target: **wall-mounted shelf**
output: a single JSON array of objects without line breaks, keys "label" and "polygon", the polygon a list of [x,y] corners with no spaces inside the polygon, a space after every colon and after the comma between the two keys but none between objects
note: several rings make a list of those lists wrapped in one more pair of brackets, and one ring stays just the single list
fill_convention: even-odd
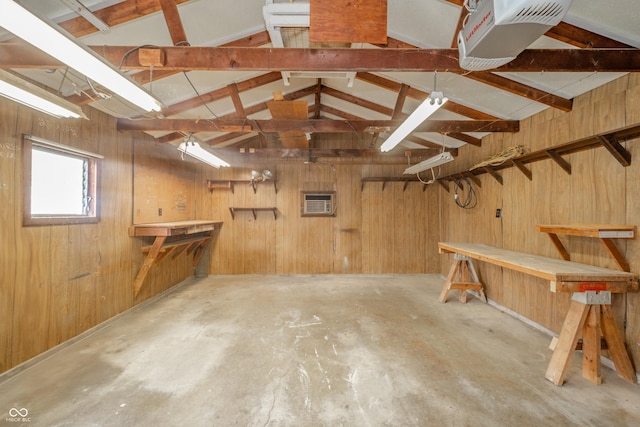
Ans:
[{"label": "wall-mounted shelf", "polygon": [[619,268],[624,271],[629,272],[630,268],[628,263],[611,239],[617,238],[624,239],[635,239],[636,226],[628,225],[586,224],[572,224],[568,225],[536,225],[538,231],[547,233],[563,260],[570,260],[570,254],[557,236],[559,234],[574,236],[598,238],[614,259]]},{"label": "wall-mounted shelf", "polygon": [[134,297],[138,294],[147,275],[151,268],[172,253],[174,259],[180,254],[186,251],[187,255],[193,253],[193,267],[197,265],[207,245],[211,239],[213,231],[221,229],[222,221],[198,220],[184,221],[160,223],[138,224],[132,225],[129,229],[129,236],[134,237],[155,237],[153,245],[142,247],[142,252],[147,255],[136,277],[133,285]]},{"label": "wall-mounted shelf", "polygon": [[254,219],[257,220],[257,211],[269,211],[273,212],[274,220],[277,219],[277,207],[229,207],[230,212],[233,220],[235,217],[235,213],[240,212],[252,212]]},{"label": "wall-mounted shelf", "polygon": [[234,194],[234,188],[236,184],[251,186],[253,189],[254,193],[256,193],[258,184],[268,183],[272,183],[275,191],[277,194],[277,188],[275,180],[260,181],[244,180],[207,180],[207,187],[210,192],[212,192],[215,190],[222,190],[229,189]]},{"label": "wall-mounted shelf", "polygon": [[414,182],[423,185],[423,191],[425,191],[427,186],[424,182],[422,182],[416,177],[369,177],[361,179],[361,191],[364,191],[365,183],[370,182],[382,182],[382,191],[384,191],[387,183],[390,182],[400,182],[404,183],[403,191],[405,191],[409,183]]}]

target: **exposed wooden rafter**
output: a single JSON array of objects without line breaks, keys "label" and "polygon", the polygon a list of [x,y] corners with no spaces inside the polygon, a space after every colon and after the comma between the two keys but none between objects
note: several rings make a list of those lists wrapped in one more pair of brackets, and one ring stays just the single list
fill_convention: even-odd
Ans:
[{"label": "exposed wooden rafter", "polygon": [[[454,49],[391,49],[285,48],[247,48],[198,46],[180,47],[156,47],[165,53],[166,63],[157,70],[189,71],[193,70],[266,71],[280,71],[284,69],[294,69],[300,71],[354,71],[358,72],[381,71],[389,72],[445,70],[456,73],[467,72],[458,65],[458,52]],[[640,49],[533,49],[524,51],[515,59],[493,71],[502,72],[640,72]],[[94,46],[93,50],[124,70],[147,70],[131,52],[136,50],[138,46]],[[14,55],[20,53],[13,44],[5,44],[0,47],[0,68],[63,68],[62,64],[53,59],[30,63]]]},{"label": "exposed wooden rafter", "polygon": [[[334,133],[366,132],[368,128],[390,127],[395,128],[401,124],[402,120],[328,120],[324,119],[314,120],[260,120],[238,119],[233,120],[213,119],[200,120],[184,119],[125,119],[119,118],[117,122],[117,130],[122,131],[172,131],[197,132],[253,132],[258,131],[271,133],[291,131]],[[427,120],[416,128],[415,132],[517,132],[519,128],[519,122],[510,120],[496,121],[451,120],[445,121]]]},{"label": "exposed wooden rafter", "polygon": [[178,11],[176,0],[158,0],[161,5],[164,17],[174,46],[184,46],[189,45],[184,27]]}]

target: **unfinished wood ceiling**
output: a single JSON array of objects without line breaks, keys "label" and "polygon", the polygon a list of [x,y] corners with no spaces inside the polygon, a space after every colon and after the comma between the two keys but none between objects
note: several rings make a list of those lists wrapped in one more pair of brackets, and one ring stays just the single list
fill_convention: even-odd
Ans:
[{"label": "unfinished wood ceiling", "polygon": [[[281,156],[285,148],[288,156],[307,158],[316,147],[326,155],[361,157],[370,164],[404,156],[404,151],[410,149],[427,156],[444,146],[452,151],[465,144],[480,146],[482,137],[489,132],[517,132],[519,121],[548,108],[570,112],[573,98],[623,75],[640,70],[640,30],[635,0],[598,1],[574,0],[565,21],[549,31],[512,62],[493,71],[471,72],[459,68],[455,38],[467,13],[462,0],[389,0],[375,4],[386,4],[386,44],[367,44],[359,39],[340,43],[309,42],[309,16],[297,16],[289,27],[274,28],[264,6],[280,1],[255,0],[83,0],[83,4],[110,27],[103,32],[59,1],[21,0],[28,8],[55,22],[155,94],[165,106],[160,114],[147,115],[46,56],[4,33],[0,33],[0,68],[9,69],[45,86],[80,105],[90,105],[118,118],[119,130],[140,130],[155,136],[159,142],[177,144],[191,133],[214,148],[232,151],[249,148],[265,155]],[[422,124],[401,146],[390,153],[371,155],[389,133],[435,89],[443,92],[451,101]],[[348,133],[354,135],[352,148],[332,152],[313,144],[317,133]],[[141,59],[146,53],[153,57],[160,49],[165,59],[151,67]],[[307,11],[309,1],[281,1]],[[274,105],[273,95],[280,92],[286,104]],[[300,108],[292,107],[306,104],[307,120],[300,120]]]}]

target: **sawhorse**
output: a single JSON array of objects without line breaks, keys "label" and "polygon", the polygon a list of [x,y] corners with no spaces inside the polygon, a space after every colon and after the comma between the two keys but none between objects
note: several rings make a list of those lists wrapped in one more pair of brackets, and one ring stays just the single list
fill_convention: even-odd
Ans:
[{"label": "sawhorse", "polygon": [[610,308],[611,300],[611,293],[606,291],[598,292],[573,293],[571,304],[558,339],[552,342],[553,354],[547,369],[545,377],[556,385],[562,385],[569,366],[579,338],[582,337],[582,371],[583,377],[596,384],[602,384],[601,367],[600,361],[603,337],[618,375],[631,383],[636,383],[636,374],[625,347],[624,339],[617,325]]},{"label": "sawhorse", "polygon": [[[472,262],[470,257],[458,253],[454,253],[454,258],[455,262],[452,265],[440,295],[440,302],[446,303],[449,290],[459,290],[459,300],[463,303],[467,303],[467,290],[475,291],[477,297],[481,300],[486,303],[487,301],[482,284],[479,280],[478,275]],[[471,275],[471,281],[469,277]]]}]

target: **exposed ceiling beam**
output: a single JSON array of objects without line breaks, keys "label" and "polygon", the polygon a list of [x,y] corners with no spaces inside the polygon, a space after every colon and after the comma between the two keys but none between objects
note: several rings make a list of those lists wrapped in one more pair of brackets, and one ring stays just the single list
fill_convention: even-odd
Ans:
[{"label": "exposed ceiling beam", "polygon": [[[317,158],[362,158],[383,160],[393,158],[402,158],[406,163],[406,158],[405,151],[410,151],[412,156],[418,159],[431,157],[440,151],[436,149],[413,149],[386,153],[382,153],[377,149],[341,149],[320,148],[316,149],[311,149],[312,157]],[[217,148],[216,153],[228,159],[229,155],[238,155],[245,159],[253,157],[288,158],[303,158],[305,159],[309,157],[309,149],[283,148],[277,148],[257,149],[253,152],[240,153],[240,149],[224,148]]]},{"label": "exposed ceiling beam", "polygon": [[[126,0],[105,8],[93,11],[94,15],[102,20],[110,27],[137,19],[144,16],[157,12],[161,10],[161,6],[159,0]],[[60,24],[64,29],[76,37],[80,37],[86,35],[96,32],[97,30],[94,26],[82,17],[78,17],[65,21]],[[177,4],[185,3],[190,0],[172,0]]]},{"label": "exposed ceiling beam", "polygon": [[[182,119],[125,119],[119,118],[117,122],[117,130],[122,131],[159,131],[212,132],[253,132],[258,131],[272,133],[291,131],[337,133],[365,132],[371,128],[389,127],[396,128],[403,122],[399,120],[299,120],[255,120],[239,119],[233,120],[211,119],[202,120]],[[519,128],[519,121],[508,120],[498,121],[483,121],[461,120],[443,121],[427,120],[416,128],[414,132],[517,132]]]},{"label": "exposed ceiling beam", "polygon": [[244,106],[240,97],[240,92],[237,83],[233,83],[228,85],[229,93],[233,103],[235,110],[235,116],[242,118],[246,118],[247,116]]},{"label": "exposed ceiling beam", "polygon": [[[443,109],[467,117],[478,120],[499,120],[500,118],[457,103],[450,100],[441,108]],[[358,72],[356,77],[357,79],[397,93],[400,92],[401,84],[380,76],[367,72]],[[424,101],[430,94],[426,92],[412,87],[407,90],[407,96],[420,101]]]},{"label": "exposed ceiling beam", "polygon": [[[281,79],[281,73],[269,73],[258,77],[237,83],[238,90],[241,92],[255,86],[258,81],[263,83],[269,81],[273,77],[277,80]],[[203,105],[197,97],[172,106],[167,110],[163,110],[163,113],[170,110],[174,115],[191,109]],[[316,89],[315,85],[283,95],[285,100],[295,100],[313,94]],[[201,99],[207,103],[219,99],[229,96],[229,87],[210,92],[210,96],[207,96]],[[261,102],[247,107],[243,107],[244,115],[249,116],[264,111],[268,109],[266,102]],[[170,142],[181,139],[184,136],[179,132],[174,132],[164,136],[157,142]],[[232,120],[238,117],[233,113],[218,117],[219,120]],[[314,106],[310,106],[310,111],[313,107]]]},{"label": "exposed ceiling beam", "polygon": [[477,71],[472,73],[459,73],[468,78],[491,86],[532,100],[566,112],[571,111],[573,102],[571,99],[566,99],[548,92],[537,89],[514,81],[502,76],[486,71]]},{"label": "exposed ceiling beam", "polygon": [[189,45],[185,30],[178,10],[176,0],[158,0],[161,5],[164,17],[174,46],[182,46]]},{"label": "exposed ceiling beam", "polygon": [[[206,104],[223,99],[232,95],[228,86],[223,88],[217,89],[169,106],[162,110],[162,114],[166,116],[175,115],[196,108],[201,107]],[[237,92],[244,92],[277,81],[281,79],[281,74],[277,72],[270,72],[253,78],[236,83]]]},{"label": "exposed ceiling beam", "polygon": [[396,101],[396,103],[391,116],[392,119],[398,119],[402,118],[403,114],[403,108],[405,101],[407,97],[407,93],[410,86],[403,83],[400,87]]},{"label": "exposed ceiling beam", "polygon": [[545,33],[546,36],[580,48],[613,48],[617,49],[626,48],[634,48],[632,46],[592,32],[575,26],[565,22],[561,22],[561,23],[552,28]]},{"label": "exposed ceiling beam", "polygon": [[[166,65],[156,69],[195,70],[246,70],[278,71],[291,69],[301,71],[430,71],[445,70],[453,72],[463,72],[458,63],[458,51],[454,49],[389,49],[289,48],[285,49],[269,48],[243,48],[221,47],[171,47],[158,47],[164,51],[166,58]],[[530,72],[575,72],[579,71],[594,72],[640,72],[640,49],[535,49],[523,51],[517,58],[493,71]],[[121,64],[120,68],[124,70],[139,70],[147,68],[139,64],[135,55],[125,56],[135,46],[101,46],[95,48],[96,52],[103,55],[112,63]]]},{"label": "exposed ceiling beam", "polygon": [[[273,48],[263,48],[205,47],[201,46],[179,47],[157,47],[163,50],[166,56],[166,65],[154,67],[156,71],[161,70],[188,71],[192,70],[277,71],[292,69],[300,71],[355,71],[359,72],[374,71],[446,71],[458,73],[469,72],[459,67],[457,49],[354,49],[320,48],[316,49],[294,48],[281,49]],[[640,49],[533,49],[523,51],[516,59],[491,71],[526,72],[640,72]],[[145,66],[140,65],[136,55],[127,55],[136,46],[94,46],[93,50],[118,66],[123,70],[147,70]],[[62,64],[52,59],[32,63],[20,58],[20,53],[13,44],[1,44],[0,49],[0,68],[62,68]]]},{"label": "exposed ceiling beam", "polygon": [[[336,117],[339,117],[348,121],[353,120],[363,120],[362,118],[345,112],[332,107],[321,105],[321,111]],[[441,145],[432,142],[415,136],[416,135],[410,135],[405,139],[428,148],[442,149]],[[383,131],[390,130],[387,126],[373,131],[365,133],[371,135],[370,141],[364,145],[372,146],[376,143],[378,134]]]}]

